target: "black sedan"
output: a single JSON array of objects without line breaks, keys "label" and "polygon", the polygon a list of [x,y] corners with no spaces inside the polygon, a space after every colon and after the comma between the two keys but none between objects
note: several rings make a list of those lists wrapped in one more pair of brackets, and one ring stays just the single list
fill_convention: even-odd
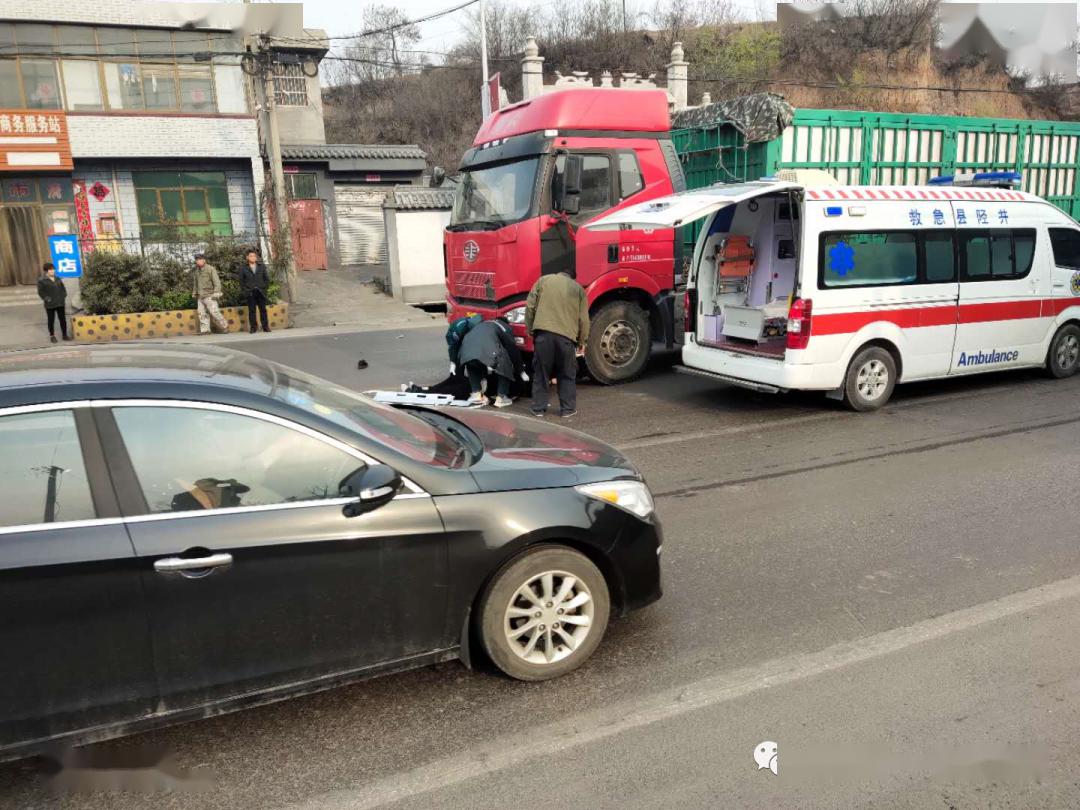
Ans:
[{"label": "black sedan", "polygon": [[513,678],[542,681],[582,665],[600,642],[612,613],[621,614],[659,599],[661,534],[648,489],[635,469],[614,448],[546,422],[481,411],[392,409],[332,383],[244,354],[206,346],[152,345],[110,346],[0,355],[0,647],[4,659],[0,707],[0,758],[15,757],[60,742],[96,740],[145,726],[228,711],[378,673],[482,654]]}]

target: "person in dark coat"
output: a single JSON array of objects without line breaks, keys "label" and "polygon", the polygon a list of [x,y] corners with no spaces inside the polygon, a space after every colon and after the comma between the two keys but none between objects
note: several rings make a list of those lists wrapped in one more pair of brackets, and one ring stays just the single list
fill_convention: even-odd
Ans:
[{"label": "person in dark coat", "polygon": [[66,289],[62,280],[56,277],[54,265],[50,262],[43,265],[42,274],[39,278],[37,284],[38,295],[43,301],[47,316],[47,325],[51,342],[56,344],[57,340],[55,333],[55,320],[59,320],[61,333],[63,341],[71,341],[68,331],[65,311],[66,295]]},{"label": "person in dark coat", "polygon": [[485,321],[475,326],[467,333],[462,341],[458,356],[459,363],[464,366],[470,385],[470,402],[478,404],[487,403],[483,390],[483,382],[489,372],[496,375],[497,396],[494,404],[501,409],[512,404],[509,394],[511,385],[515,379],[529,380],[524,370],[520,352],[515,343],[510,325],[503,317],[490,321]]},{"label": "person in dark coat", "polygon": [[253,248],[246,252],[246,262],[240,270],[239,276],[241,295],[247,303],[250,332],[254,334],[257,330],[256,323],[256,310],[257,308],[263,332],[270,332],[267,313],[267,294],[270,282],[265,265],[260,261],[258,252]]}]

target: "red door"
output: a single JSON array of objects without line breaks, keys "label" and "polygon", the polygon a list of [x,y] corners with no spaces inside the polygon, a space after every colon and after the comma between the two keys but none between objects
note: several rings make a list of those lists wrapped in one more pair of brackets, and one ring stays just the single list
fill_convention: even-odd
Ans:
[{"label": "red door", "polygon": [[293,200],[288,203],[292,245],[296,265],[298,270],[327,269],[327,255],[322,204],[321,200],[314,199]]}]

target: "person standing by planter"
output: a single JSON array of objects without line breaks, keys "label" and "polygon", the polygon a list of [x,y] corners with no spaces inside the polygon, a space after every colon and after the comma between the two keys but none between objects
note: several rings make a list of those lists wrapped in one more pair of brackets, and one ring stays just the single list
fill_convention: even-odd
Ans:
[{"label": "person standing by planter", "polygon": [[50,262],[43,265],[42,274],[39,278],[37,284],[38,295],[43,301],[47,316],[47,325],[51,342],[56,344],[57,340],[55,334],[55,322],[58,318],[63,341],[71,341],[68,333],[65,309],[67,293],[63,281],[55,276],[54,264]]},{"label": "person standing by planter", "polygon": [[198,253],[195,257],[193,292],[197,302],[197,306],[200,334],[209,334],[212,330],[212,323],[223,333],[228,331],[228,324],[219,309],[219,302],[222,296],[222,289],[220,279],[216,268],[212,265],[207,264],[204,253]]},{"label": "person standing by planter", "polygon": [[256,321],[256,309],[258,309],[262,330],[267,333],[271,331],[268,324],[267,305],[267,294],[270,281],[265,265],[260,261],[258,252],[253,248],[246,251],[246,262],[240,270],[240,284],[241,294],[247,303],[250,332],[254,334],[257,330]]}]

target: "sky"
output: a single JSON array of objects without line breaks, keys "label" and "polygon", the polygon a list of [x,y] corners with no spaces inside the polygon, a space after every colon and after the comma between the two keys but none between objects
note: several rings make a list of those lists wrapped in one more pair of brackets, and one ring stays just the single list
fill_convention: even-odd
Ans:
[{"label": "sky", "polygon": [[[351,33],[363,29],[363,12],[365,7],[376,3],[367,3],[360,0],[303,0],[305,26],[325,29],[331,36]],[[420,29],[423,40],[416,48],[444,52],[460,38],[467,14],[474,11],[475,7],[423,24]],[[460,4],[463,0],[380,0],[382,4],[398,7],[412,20]],[[755,14],[756,0],[735,0],[750,15]],[[535,0],[501,0],[509,3],[522,6],[535,4]],[[638,0],[637,5],[646,4]]]}]

